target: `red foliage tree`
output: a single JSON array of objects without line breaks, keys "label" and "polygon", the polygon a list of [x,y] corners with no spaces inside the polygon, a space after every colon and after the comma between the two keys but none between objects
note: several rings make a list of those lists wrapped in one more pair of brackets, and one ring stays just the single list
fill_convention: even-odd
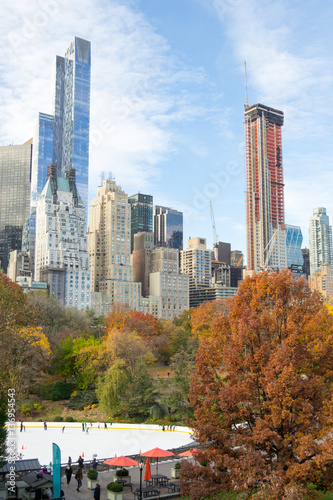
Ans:
[{"label": "red foliage tree", "polygon": [[[195,420],[191,423],[197,439],[204,447],[202,454],[214,475],[215,493],[217,481],[238,491],[248,491],[248,497],[278,499],[305,498],[313,492],[309,485],[313,484],[322,491],[332,485],[333,443],[331,432],[333,417],[332,383],[333,379],[333,318],[324,307],[318,294],[312,293],[304,279],[296,280],[290,272],[284,271],[277,274],[265,272],[245,280],[231,304],[229,313],[219,317],[219,323],[210,337],[203,340],[199,349],[196,372],[191,384],[190,403],[195,410]],[[200,472],[188,465],[183,473],[182,488],[194,498],[199,485],[209,493],[210,484]],[[194,474],[202,481],[193,481]],[[192,495],[191,484],[196,488]]]}]

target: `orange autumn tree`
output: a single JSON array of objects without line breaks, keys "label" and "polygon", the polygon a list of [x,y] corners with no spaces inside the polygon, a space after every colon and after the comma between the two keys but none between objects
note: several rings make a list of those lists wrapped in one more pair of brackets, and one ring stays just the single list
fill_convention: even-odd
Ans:
[{"label": "orange autumn tree", "polygon": [[191,317],[191,331],[192,335],[200,337],[206,336],[210,335],[215,322],[221,315],[228,310],[228,301],[225,299],[221,299],[214,301],[208,301],[201,304],[196,308],[194,308]]},{"label": "orange autumn tree", "polygon": [[186,463],[182,469],[182,491],[193,499],[229,489],[246,492],[248,498],[293,499],[319,497],[314,489],[322,491],[332,487],[333,453],[332,425],[333,421],[333,318],[324,307],[318,294],[310,291],[304,279],[297,280],[288,270],[278,274],[265,272],[245,279],[231,305],[229,313],[220,317],[220,328],[215,328],[211,337],[202,340],[197,358],[197,365],[190,392],[190,404],[195,410],[195,420],[191,423],[198,441],[204,448],[197,458],[208,462],[206,467]]}]

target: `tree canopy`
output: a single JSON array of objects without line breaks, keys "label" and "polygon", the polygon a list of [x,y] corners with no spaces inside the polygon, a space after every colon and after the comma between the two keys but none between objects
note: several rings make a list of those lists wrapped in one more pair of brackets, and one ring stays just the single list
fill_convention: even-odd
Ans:
[{"label": "tree canopy", "polygon": [[205,448],[199,457],[208,461],[208,469],[187,463],[183,471],[182,488],[193,499],[224,488],[248,492],[248,497],[278,499],[311,497],[312,485],[323,491],[332,485],[333,443],[331,429],[333,418],[332,384],[333,380],[333,317],[328,312],[317,293],[312,293],[304,279],[296,280],[290,272],[284,271],[277,274],[265,272],[246,279],[231,302],[229,312],[220,315],[210,336],[201,340],[197,358],[196,371],[191,383],[190,404],[195,410],[195,419],[191,422],[197,439]]}]

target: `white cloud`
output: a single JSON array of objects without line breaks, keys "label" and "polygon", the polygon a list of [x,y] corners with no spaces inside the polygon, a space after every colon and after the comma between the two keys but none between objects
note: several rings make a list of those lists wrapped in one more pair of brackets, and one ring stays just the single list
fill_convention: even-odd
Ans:
[{"label": "white cloud", "polygon": [[39,111],[51,112],[52,84],[51,78],[53,61],[56,54],[63,55],[74,35],[90,40],[92,44],[92,61],[90,185],[90,195],[95,194],[101,171],[112,171],[116,179],[137,190],[148,189],[160,175],[160,162],[176,149],[179,139],[171,128],[172,124],[193,119],[208,114],[197,93],[186,90],[190,81],[193,86],[210,86],[203,68],[189,68],[172,55],[166,39],[159,35],[135,7],[135,2],[100,0],[73,0],[65,4],[65,0],[33,0],[23,4],[15,0],[7,4],[6,23],[2,23],[2,41],[0,67],[3,85],[1,108],[6,120],[0,124],[3,140],[9,142],[20,143],[32,136],[34,121]]}]

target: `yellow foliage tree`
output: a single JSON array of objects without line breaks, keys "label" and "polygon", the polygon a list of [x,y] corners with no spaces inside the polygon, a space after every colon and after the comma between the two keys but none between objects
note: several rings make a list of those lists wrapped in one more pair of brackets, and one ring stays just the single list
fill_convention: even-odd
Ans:
[{"label": "yellow foliage tree", "polygon": [[0,330],[0,374],[3,386],[15,388],[16,392],[23,392],[34,381],[47,365],[51,353],[49,343],[46,337],[43,333],[41,327],[31,327],[28,326],[20,328],[9,328]]}]

